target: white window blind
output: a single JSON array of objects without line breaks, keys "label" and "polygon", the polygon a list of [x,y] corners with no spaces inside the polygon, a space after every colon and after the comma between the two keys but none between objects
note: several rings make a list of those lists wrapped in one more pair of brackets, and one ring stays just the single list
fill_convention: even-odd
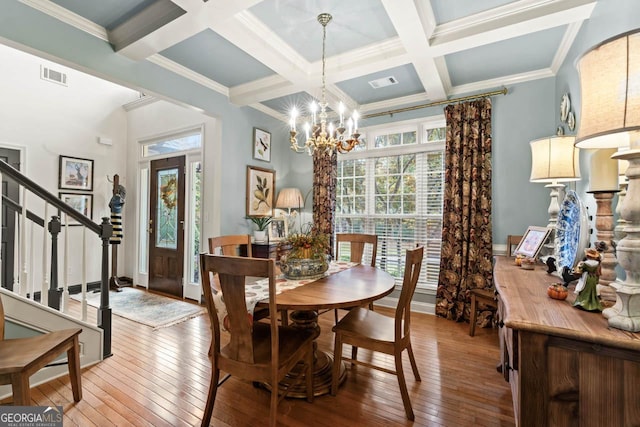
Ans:
[{"label": "white window blind", "polygon": [[[424,245],[425,253],[418,287],[435,289],[438,280],[441,248],[442,209],[444,167],[444,119],[424,123],[410,123],[399,126],[373,129],[366,132],[367,142],[366,149],[339,156],[338,160],[336,202],[336,232],[353,232],[379,235],[376,265],[396,277],[399,285],[402,281],[405,251],[419,244]],[[348,249],[345,245],[338,249],[336,256],[340,259],[348,259]],[[370,251],[366,250],[363,262],[371,259]]]}]

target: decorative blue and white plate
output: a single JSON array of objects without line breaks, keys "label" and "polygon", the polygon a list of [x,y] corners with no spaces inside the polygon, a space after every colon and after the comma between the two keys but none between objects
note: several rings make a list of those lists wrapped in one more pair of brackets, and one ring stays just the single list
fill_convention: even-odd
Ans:
[{"label": "decorative blue and white plate", "polygon": [[585,250],[589,244],[589,230],[588,215],[585,207],[573,190],[568,190],[561,206],[556,225],[555,248],[556,267],[560,270],[565,266],[571,269],[581,260]]}]

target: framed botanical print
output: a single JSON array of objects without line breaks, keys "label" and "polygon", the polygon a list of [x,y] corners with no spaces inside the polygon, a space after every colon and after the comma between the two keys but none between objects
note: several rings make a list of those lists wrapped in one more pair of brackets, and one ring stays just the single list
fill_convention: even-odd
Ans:
[{"label": "framed botanical print", "polygon": [[93,160],[60,155],[59,158],[59,189],[91,191],[93,190]]},{"label": "framed botanical print", "polygon": [[275,171],[267,169],[251,166],[247,166],[246,193],[246,217],[265,216],[273,216],[274,209],[275,179]]},{"label": "framed botanical print", "polygon": [[253,137],[253,158],[265,161],[270,163],[271,155],[271,134],[268,132],[258,128],[254,128]]},{"label": "framed botanical print", "polygon": [[[92,219],[93,205],[93,194],[67,193],[60,192],[59,197],[61,200],[69,205],[74,209],[84,215]],[[68,222],[67,220],[68,225],[80,225],[75,219],[69,217]]]}]

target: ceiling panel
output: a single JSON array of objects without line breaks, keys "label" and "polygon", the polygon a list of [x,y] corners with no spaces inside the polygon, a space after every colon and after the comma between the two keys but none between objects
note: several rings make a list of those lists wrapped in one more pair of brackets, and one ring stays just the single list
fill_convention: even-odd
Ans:
[{"label": "ceiling panel", "polygon": [[[336,85],[359,104],[366,104],[381,101],[389,98],[392,93],[394,97],[400,97],[425,92],[423,87],[413,65],[409,64],[399,67],[383,70],[363,76],[338,83]],[[369,84],[369,81],[387,77],[393,76],[399,83],[392,85],[375,89]]]},{"label": "ceiling panel", "polygon": [[211,30],[205,30],[161,52],[161,54],[174,61],[228,87],[235,86],[274,74],[273,71]]},{"label": "ceiling panel", "polygon": [[538,32],[459,52],[444,56],[453,86],[455,86],[527,72],[551,67],[556,50],[560,43],[566,30],[566,26]]},{"label": "ceiling panel", "polygon": [[397,34],[380,0],[353,1],[333,0],[265,0],[248,9],[275,33],[308,61],[312,62],[320,59],[322,52],[322,27],[317,21],[317,16],[321,13],[328,12],[334,17],[327,27],[326,54],[331,56],[349,51],[361,47],[380,42]]}]

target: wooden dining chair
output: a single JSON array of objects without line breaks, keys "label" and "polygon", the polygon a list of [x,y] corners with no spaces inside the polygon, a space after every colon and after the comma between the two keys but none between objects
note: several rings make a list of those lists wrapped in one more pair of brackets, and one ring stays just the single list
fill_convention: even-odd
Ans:
[{"label": "wooden dining chair", "polygon": [[80,328],[64,329],[24,338],[8,339],[4,338],[5,326],[4,311],[1,298],[0,299],[0,385],[11,385],[13,397],[12,406],[31,406],[31,401],[29,380],[32,375],[59,357],[63,352],[67,352],[67,360],[70,380],[74,401],[78,402],[82,399],[81,376],[79,354],[79,335],[83,330]]},{"label": "wooden dining chair", "polygon": [[[414,376],[416,381],[421,381],[411,345],[410,331],[411,319],[411,303],[420,273],[424,248],[421,246],[406,252],[404,276],[400,297],[393,318],[378,313],[362,307],[355,308],[342,318],[333,329],[335,333],[334,358],[332,375],[331,394],[335,396],[337,392],[341,360],[370,367],[385,372],[397,375],[400,390],[406,414],[408,420],[415,420],[406,384],[402,363],[402,352],[406,349],[408,353]],[[395,360],[395,371],[365,362],[357,360],[357,350],[360,346],[375,351],[393,355]],[[342,357],[342,348],[344,344],[352,344],[352,358]]]},{"label": "wooden dining chair", "polygon": [[[376,261],[378,236],[370,234],[350,233],[336,233],[336,258],[339,259],[341,244],[349,244],[350,252],[350,262],[362,263],[364,252],[367,245],[371,246],[371,260],[370,265],[375,268]],[[338,324],[338,309],[334,309],[334,313],[335,323]],[[369,308],[373,311],[373,302],[369,303]],[[348,310],[351,308],[345,308]]]},{"label": "wooden dining chair", "polygon": [[[314,329],[299,329],[278,324],[276,306],[275,261],[271,259],[246,258],[200,254],[201,275],[212,333],[213,343],[213,352],[210,356],[212,365],[209,392],[201,426],[208,426],[212,415],[217,391],[219,386],[220,370],[238,378],[268,384],[271,390],[270,407],[270,426],[276,426],[278,404],[290,388],[306,379],[306,395],[309,402],[313,401],[313,370],[314,356],[313,345],[315,334]],[[268,278],[269,286],[269,323],[248,321],[245,287],[245,276]],[[221,328],[213,298],[212,285],[209,274],[218,274],[228,317],[227,329],[230,335],[229,343],[222,348],[220,338]],[[279,383],[292,369],[300,361],[304,362],[304,369],[299,371],[296,379],[280,395]]]},{"label": "wooden dining chair", "polygon": [[514,256],[513,252],[517,247],[520,243],[521,240],[523,236],[521,235],[508,235],[507,238],[507,255],[510,257]]},{"label": "wooden dining chair", "polygon": [[[223,235],[209,238],[208,241],[210,254],[215,254],[217,253],[228,256],[238,256],[242,253],[241,248],[242,244],[246,246],[246,257],[252,257],[252,249],[251,236],[247,234],[248,235]],[[268,308],[256,308],[254,311],[254,321],[258,321],[267,317],[268,317]],[[283,323],[286,325],[288,320],[288,316],[286,310],[281,313]],[[217,277],[215,277],[215,289],[220,292],[220,288]]]},{"label": "wooden dining chair", "polygon": [[483,304],[494,311],[497,311],[497,303],[495,291],[491,290],[476,288],[470,291],[471,304],[470,309],[470,320],[469,335],[473,337],[475,334],[475,330],[478,312],[480,308],[480,304]]},{"label": "wooden dining chair", "polygon": [[225,235],[208,238],[209,249],[209,253],[214,254],[219,249],[222,255],[233,256],[240,256],[240,245],[246,245],[246,257],[252,257],[252,251],[251,236],[247,234],[245,235]]}]

